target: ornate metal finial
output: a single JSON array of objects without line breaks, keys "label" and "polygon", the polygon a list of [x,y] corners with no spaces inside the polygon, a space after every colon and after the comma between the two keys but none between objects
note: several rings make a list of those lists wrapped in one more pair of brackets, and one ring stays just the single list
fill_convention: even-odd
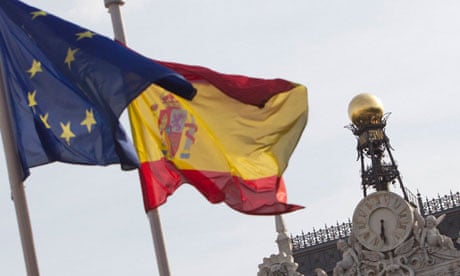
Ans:
[{"label": "ornate metal finial", "polygon": [[348,113],[352,124],[348,126],[357,138],[357,145],[358,157],[361,161],[361,173],[364,196],[367,196],[367,187],[372,187],[379,191],[388,191],[388,185],[395,182],[397,180],[400,184],[405,199],[409,201],[398,170],[391,153],[389,140],[385,133],[386,120],[389,114],[384,114],[383,106],[380,100],[376,96],[366,93],[355,96],[351,101],[348,108]]}]

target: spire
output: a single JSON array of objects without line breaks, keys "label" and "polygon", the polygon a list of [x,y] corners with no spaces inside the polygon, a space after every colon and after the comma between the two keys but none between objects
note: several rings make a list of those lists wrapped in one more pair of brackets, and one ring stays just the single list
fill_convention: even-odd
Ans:
[{"label": "spire", "polygon": [[276,241],[278,245],[280,255],[283,251],[286,255],[292,255],[292,244],[290,239],[287,233],[287,230],[285,226],[284,221],[281,215],[276,215],[275,218],[275,222],[276,230],[278,234]]},{"label": "spire", "polygon": [[292,246],[291,241],[288,235],[283,219],[281,215],[275,215],[275,225],[277,233],[278,233],[276,241],[278,245],[279,250],[279,254],[273,254],[269,257],[263,259],[263,263],[259,265],[258,276],[284,275],[289,276],[303,276],[303,274],[297,272],[298,264],[294,262],[294,259],[292,255]]}]

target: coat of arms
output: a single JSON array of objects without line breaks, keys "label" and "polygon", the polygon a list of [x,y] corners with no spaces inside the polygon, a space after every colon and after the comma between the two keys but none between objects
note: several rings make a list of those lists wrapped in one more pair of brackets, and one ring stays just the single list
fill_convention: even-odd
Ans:
[{"label": "coat of arms", "polygon": [[164,107],[159,112],[158,123],[161,140],[161,149],[165,157],[170,158],[176,157],[177,158],[186,159],[190,158],[190,150],[191,146],[195,141],[195,134],[198,129],[192,114],[186,110],[182,108],[180,104],[172,94],[165,94],[160,96]]}]

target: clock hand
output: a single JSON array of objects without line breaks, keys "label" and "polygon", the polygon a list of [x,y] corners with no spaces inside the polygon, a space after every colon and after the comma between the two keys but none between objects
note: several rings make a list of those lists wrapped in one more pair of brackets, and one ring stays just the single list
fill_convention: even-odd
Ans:
[{"label": "clock hand", "polygon": [[384,221],[382,218],[380,221],[381,224],[381,228],[380,237],[383,241],[385,244],[386,240],[384,225]]}]

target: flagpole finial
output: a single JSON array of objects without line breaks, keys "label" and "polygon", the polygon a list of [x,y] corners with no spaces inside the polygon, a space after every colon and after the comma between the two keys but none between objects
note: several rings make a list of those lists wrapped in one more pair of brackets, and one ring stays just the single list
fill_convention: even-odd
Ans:
[{"label": "flagpole finial", "polygon": [[120,0],[104,0],[105,6],[106,8],[110,8],[108,7],[113,4],[122,5],[124,4],[124,1]]},{"label": "flagpole finial", "polygon": [[113,29],[114,33],[114,38],[120,42],[124,44],[126,44],[126,40],[124,32],[123,24],[121,16],[120,6],[124,4],[124,0],[104,0],[105,6],[108,9],[111,16]]}]

